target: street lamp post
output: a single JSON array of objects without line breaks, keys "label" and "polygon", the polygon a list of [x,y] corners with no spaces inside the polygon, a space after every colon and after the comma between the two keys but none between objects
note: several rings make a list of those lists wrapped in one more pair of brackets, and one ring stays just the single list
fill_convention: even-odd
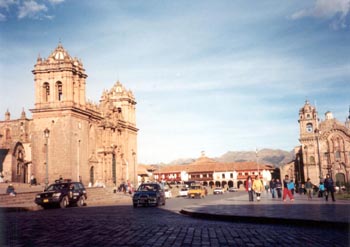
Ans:
[{"label": "street lamp post", "polygon": [[50,131],[47,127],[44,131],[44,136],[46,141],[45,146],[46,144],[46,169],[45,184],[45,189],[49,188],[48,187],[48,165],[49,167],[48,158],[48,140],[50,132]]},{"label": "street lamp post", "polygon": [[115,151],[117,147],[116,145],[111,145],[112,151],[112,177],[113,183],[116,187],[117,186],[117,182],[116,161],[116,155],[117,155]]},{"label": "street lamp post", "polygon": [[301,183],[301,173],[300,162],[300,158],[299,153],[297,157],[298,172],[298,181],[300,185]]},{"label": "street lamp post", "polygon": [[258,176],[260,179],[260,166],[258,162],[258,150],[256,147],[256,163],[258,167]]},{"label": "street lamp post", "polygon": [[133,163],[134,167],[134,188],[136,189],[137,188],[136,179],[136,159],[135,161],[136,157],[136,151],[135,153],[133,149],[132,151],[133,161],[134,165]]},{"label": "street lamp post", "polygon": [[308,147],[306,146],[304,147],[305,155],[304,162],[305,160],[304,164],[306,165],[307,171],[307,178],[309,178],[309,171],[308,156]]},{"label": "street lamp post", "polygon": [[319,136],[320,132],[319,129],[316,129],[315,131],[317,144],[318,158],[319,173],[320,179],[323,177],[321,166],[320,153],[319,140]]},{"label": "street lamp post", "polygon": [[82,182],[80,178],[80,145],[81,141],[79,138],[78,142],[78,146],[77,159],[78,160],[77,163],[77,181]]}]

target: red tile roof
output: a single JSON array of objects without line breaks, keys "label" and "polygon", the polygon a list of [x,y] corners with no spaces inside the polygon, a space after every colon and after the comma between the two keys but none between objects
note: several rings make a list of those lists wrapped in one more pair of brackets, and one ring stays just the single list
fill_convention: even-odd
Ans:
[{"label": "red tile roof", "polygon": [[186,165],[172,165],[159,167],[154,173],[177,173],[182,171],[186,171],[187,173],[206,172],[213,172],[238,171],[254,171],[259,169],[262,170],[273,170],[274,168],[273,166],[264,164],[258,164],[255,162],[234,162],[228,163],[218,162],[212,159],[205,157],[201,157],[194,162],[190,164]]}]

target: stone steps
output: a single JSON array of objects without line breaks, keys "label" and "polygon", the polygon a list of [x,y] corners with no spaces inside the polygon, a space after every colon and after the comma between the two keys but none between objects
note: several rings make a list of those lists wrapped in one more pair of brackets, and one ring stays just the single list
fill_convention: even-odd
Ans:
[{"label": "stone steps", "polygon": [[[87,192],[88,199],[86,200],[87,205],[93,205],[114,204],[123,202],[131,204],[131,195],[122,193],[121,192],[113,193],[113,190],[108,188],[86,188]],[[22,207],[24,206],[29,207],[34,207],[37,205],[33,202],[37,193],[44,190],[39,190],[41,191],[21,192],[14,196],[10,196],[6,194],[0,194],[0,207],[17,207],[15,206]]]}]

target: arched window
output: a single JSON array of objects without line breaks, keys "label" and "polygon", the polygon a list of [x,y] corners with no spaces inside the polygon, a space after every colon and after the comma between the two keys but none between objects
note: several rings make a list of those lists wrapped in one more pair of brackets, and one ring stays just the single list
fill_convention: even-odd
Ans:
[{"label": "arched window", "polygon": [[314,156],[310,156],[310,164],[315,164],[315,157]]},{"label": "arched window", "polygon": [[335,154],[335,159],[338,160],[341,158],[340,151],[336,151]]},{"label": "arched window", "polygon": [[50,86],[48,82],[45,82],[43,85],[43,100],[44,102],[48,102],[49,100],[50,90]]},{"label": "arched window", "polygon": [[5,135],[5,139],[8,140],[12,139],[11,138],[11,133],[10,129],[6,129]]},{"label": "arched window", "polygon": [[58,101],[62,101],[63,99],[63,89],[62,82],[58,81],[56,83],[56,92],[57,96],[56,96]]}]

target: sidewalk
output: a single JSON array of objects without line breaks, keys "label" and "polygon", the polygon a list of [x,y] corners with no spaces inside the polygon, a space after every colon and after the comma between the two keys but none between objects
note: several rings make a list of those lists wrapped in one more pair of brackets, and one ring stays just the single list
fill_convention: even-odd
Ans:
[{"label": "sidewalk", "polygon": [[261,201],[248,202],[248,193],[238,193],[229,198],[213,202],[200,205],[186,207],[181,210],[181,213],[189,216],[210,219],[240,222],[263,223],[270,223],[307,226],[328,227],[335,227],[345,229],[349,229],[350,223],[350,201],[342,200],[338,200],[333,203],[331,199],[327,202],[322,198],[314,198],[309,201],[305,195],[295,195],[295,200],[291,202],[288,198],[285,203],[280,199],[272,199],[270,194],[262,194]]}]

